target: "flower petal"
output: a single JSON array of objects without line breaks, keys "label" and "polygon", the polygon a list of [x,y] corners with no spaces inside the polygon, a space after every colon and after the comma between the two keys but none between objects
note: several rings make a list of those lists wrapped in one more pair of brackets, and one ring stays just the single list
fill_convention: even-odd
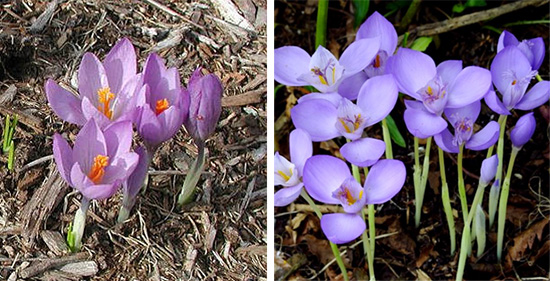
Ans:
[{"label": "flower petal", "polygon": [[532,69],[537,70],[539,69],[541,65],[544,60],[545,54],[545,45],[543,40],[541,37],[537,37],[529,40],[527,40],[527,44],[530,48],[533,54],[533,59],[531,63],[532,67]]},{"label": "flower petal", "polygon": [[64,180],[70,185],[72,185],[70,178],[70,171],[74,163],[73,160],[73,152],[67,141],[63,137],[56,132],[53,137],[53,153],[54,157],[59,173]]},{"label": "flower petal", "polygon": [[398,89],[392,74],[386,74],[388,75],[376,76],[371,78],[365,82],[361,88],[357,100],[357,104],[362,110],[366,118],[366,122],[365,126],[369,126],[378,123],[383,119],[391,112],[395,105],[398,97]]},{"label": "flower petal", "polygon": [[335,106],[333,107],[338,107],[342,99],[341,95],[337,93],[310,93],[305,95],[298,99],[298,103],[301,103],[305,101],[317,99],[322,99],[326,100],[330,102]]},{"label": "flower petal", "polygon": [[446,106],[449,108],[457,108],[465,106],[483,98],[483,97],[491,87],[491,73],[486,69],[475,66],[470,66],[463,69],[452,83],[447,87],[448,95],[448,101]]},{"label": "flower petal", "polygon": [[410,108],[405,110],[404,114],[404,118],[406,126],[410,133],[419,138],[423,139],[437,134],[443,130],[447,127],[447,122],[441,117],[437,115],[431,113],[424,110],[419,110]]},{"label": "flower petal", "polygon": [[336,127],[335,124],[337,120],[337,108],[333,106],[331,102],[324,100],[317,99],[315,100],[309,100],[298,104],[291,109],[291,117],[295,127],[305,130],[311,137],[312,141],[325,141],[340,136],[339,132]]},{"label": "flower petal", "polygon": [[274,154],[274,185],[281,185],[286,187],[290,186],[294,186],[300,183],[300,175],[294,164],[289,161],[284,157],[280,155],[278,151]]},{"label": "flower petal", "polygon": [[476,133],[472,135],[469,141],[467,141],[465,147],[469,149],[478,151],[486,149],[495,144],[498,139],[499,135],[500,128],[499,124],[495,121],[490,121],[483,129]]},{"label": "flower petal", "polygon": [[349,77],[361,71],[367,67],[374,58],[379,50],[380,46],[380,40],[377,36],[376,38],[372,38],[364,39],[357,40],[350,44],[342,54],[339,61],[340,65],[344,66],[344,70],[343,77]]},{"label": "flower petal", "polygon": [[148,174],[148,170],[150,162],[150,158],[149,153],[144,147],[141,146],[137,148],[136,147],[135,152],[139,157],[137,165],[131,175],[127,179],[127,180],[123,182],[123,189],[126,196],[129,196],[129,198],[135,198],[144,184],[146,178]]},{"label": "flower petal", "polygon": [[516,109],[525,110],[530,110],[535,108],[545,103],[547,103],[550,97],[550,81],[540,81],[531,88],[515,106]]},{"label": "flower petal", "polygon": [[326,155],[316,155],[309,158],[306,162],[303,173],[303,181],[308,194],[315,199],[321,202],[329,204],[338,204],[341,202],[332,196],[332,192],[341,186],[341,184],[348,178],[352,176],[349,169],[345,162],[335,157]]},{"label": "flower petal", "polygon": [[531,71],[531,65],[523,53],[515,46],[508,46],[498,53],[493,60],[491,67],[491,73],[493,82],[498,91],[504,95],[514,79],[514,76],[509,73],[515,73],[515,77],[526,77]]},{"label": "flower petal", "polygon": [[510,138],[512,142],[514,147],[520,148],[531,139],[536,127],[536,122],[534,116],[532,112],[526,114],[519,118],[515,126],[510,133]]},{"label": "flower petal", "polygon": [[320,222],[323,232],[329,241],[336,244],[342,244],[347,243],[356,239],[365,231],[366,227],[365,221],[357,214],[337,213],[327,214],[323,215]]},{"label": "flower petal", "polygon": [[379,161],[371,167],[364,184],[366,200],[366,204],[381,204],[387,202],[397,194],[402,188],[406,178],[406,170],[404,165],[401,161],[392,159],[385,159]]},{"label": "flower petal", "polygon": [[139,159],[139,155],[134,152],[126,152],[126,153],[119,155],[115,158],[112,161],[105,169],[105,173],[101,181],[101,182],[105,184],[109,183],[113,183],[117,181],[123,182],[132,174],[136,167],[138,163]]},{"label": "flower petal", "polygon": [[[171,106],[165,110],[157,116],[160,125],[162,129],[161,130],[162,134],[159,137],[158,141],[163,142],[173,137],[180,129],[183,123],[183,115],[180,110],[178,106]],[[152,145],[158,145],[158,143]]]},{"label": "flower petal", "polygon": [[396,55],[390,57],[386,65],[386,73],[390,73],[393,74],[400,91],[416,99],[421,99],[420,95],[416,93],[425,86],[429,81],[433,79],[436,74],[436,67],[434,62],[431,57],[421,52],[405,48],[399,48]]},{"label": "flower petal", "polygon": [[65,121],[75,124],[82,126],[86,121],[82,112],[81,105],[81,100],[70,92],[61,87],[52,79],[48,79],[45,84],[45,89],[48,101],[50,106],[53,110],[59,117]]},{"label": "flower petal", "polygon": [[98,106],[98,90],[109,86],[107,76],[104,67],[99,60],[94,54],[90,53],[85,53],[82,59],[78,72],[78,87],[81,98],[86,97],[96,106]]},{"label": "flower petal", "polygon": [[363,70],[353,75],[344,79],[341,83],[338,89],[338,93],[342,96],[350,100],[354,100],[358,98],[357,97],[362,86],[368,78],[367,74]]},{"label": "flower petal", "polygon": [[340,148],[340,152],[345,159],[351,163],[357,166],[361,167],[365,167],[370,166],[377,162],[383,154],[385,150],[385,142],[378,139],[370,138],[362,138],[351,142],[347,143]]},{"label": "flower petal", "polygon": [[107,150],[105,138],[99,127],[96,123],[94,119],[90,119],[82,128],[77,136],[75,140],[73,151],[73,162],[78,162],[83,170],[84,171],[90,171],[93,163],[94,158],[99,155],[107,156]]},{"label": "flower petal", "polygon": [[480,175],[480,180],[483,184],[487,185],[495,176],[497,171],[498,162],[498,158],[496,154],[491,157],[484,160],[483,161],[481,166]]},{"label": "flower petal", "polygon": [[131,121],[121,121],[108,126],[104,131],[104,135],[107,146],[107,154],[111,157],[116,157],[123,154],[129,152],[132,145],[133,135],[133,129]]},{"label": "flower petal", "polygon": [[162,127],[157,117],[148,105],[139,108],[137,127],[139,133],[148,145],[148,146],[153,147],[157,145],[162,142],[162,136],[163,132]]},{"label": "flower petal", "polygon": [[309,66],[311,58],[307,52],[296,46],[284,46],[286,47],[281,47],[274,50],[274,77],[276,81],[284,85],[291,86],[304,86],[308,83],[297,79],[301,75],[310,71]]},{"label": "flower petal", "polygon": [[508,115],[512,114],[509,111],[500,100],[496,94],[496,92],[492,90],[490,90],[485,96],[484,98],[485,102],[489,108],[498,114],[503,115]]},{"label": "flower petal", "polygon": [[277,207],[281,207],[286,206],[295,201],[300,195],[303,185],[301,182],[297,185],[289,187],[285,187],[275,192],[274,197],[274,206]]},{"label": "flower petal", "polygon": [[120,92],[124,84],[125,84],[135,76],[137,72],[136,60],[136,56],[134,48],[132,44],[128,38],[123,38],[117,42],[117,43],[109,52],[104,60],[103,64],[108,80],[108,82],[112,92],[116,94]]},{"label": "flower petal", "polygon": [[481,101],[476,101],[472,103],[463,107],[457,108],[449,108],[444,111],[447,118],[453,127],[454,127],[456,123],[466,118],[475,123],[479,115],[481,108]]},{"label": "flower petal", "polygon": [[453,141],[454,136],[451,133],[446,127],[443,131],[438,134],[434,135],[434,139],[439,148],[440,148],[444,151],[450,153],[458,153],[459,151],[459,147],[454,144]]},{"label": "flower petal", "polygon": [[312,156],[313,148],[311,138],[307,132],[301,129],[294,129],[290,134],[289,140],[290,152],[290,158],[292,162],[296,167],[298,171],[300,176],[303,174],[303,168],[307,159]]},{"label": "flower petal", "polygon": [[461,60],[448,60],[439,64],[436,69],[437,73],[441,78],[444,84],[449,85],[452,81],[456,80],[455,79],[462,70],[463,69]]},{"label": "flower petal", "polygon": [[504,30],[499,37],[498,43],[497,46],[497,52],[499,52],[505,48],[505,47],[511,45],[516,46],[520,43],[519,42],[515,36],[511,33],[505,30]]},{"label": "flower petal", "polygon": [[101,112],[97,109],[87,97],[83,97],[81,105],[83,114],[86,119],[87,120],[94,119],[99,126],[101,128],[105,128],[112,123],[110,119],[109,119]]},{"label": "flower petal", "polygon": [[79,163],[75,163],[71,170],[71,178],[74,184],[74,188],[80,191],[85,198],[90,199],[100,200],[108,198],[116,193],[116,192],[120,186],[119,182],[111,184],[102,184],[96,185],[83,173]]},{"label": "flower petal", "polygon": [[376,10],[372,15],[368,17],[366,21],[362,24],[357,31],[356,40],[368,38],[380,37],[380,50],[384,50],[390,55],[394,53],[397,46],[398,38],[397,33],[392,23],[379,13]]}]

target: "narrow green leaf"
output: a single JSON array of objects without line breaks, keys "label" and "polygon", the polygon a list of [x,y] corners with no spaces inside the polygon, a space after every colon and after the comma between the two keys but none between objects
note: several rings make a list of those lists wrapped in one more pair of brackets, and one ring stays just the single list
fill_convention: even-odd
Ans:
[{"label": "narrow green leaf", "polygon": [[487,29],[489,30],[497,33],[499,34],[503,33],[501,32],[503,31],[495,27],[489,25],[486,25],[482,26],[482,28]]},{"label": "narrow green leaf", "polygon": [[9,149],[8,160],[7,164],[8,168],[8,170],[12,171],[14,166],[14,153],[15,145],[12,139]]},{"label": "narrow green leaf", "polygon": [[389,115],[385,118],[387,123],[390,134],[391,139],[399,146],[405,148],[406,148],[406,144],[404,139],[402,135],[399,131],[397,127],[395,122],[391,116],[392,115]]},{"label": "narrow green leaf", "polygon": [[432,41],[434,39],[431,37],[419,37],[412,43],[411,48],[411,49],[416,50],[422,52],[426,50]]},{"label": "narrow green leaf", "polygon": [[354,19],[355,17],[354,26],[355,28],[359,27],[359,26],[366,18],[369,9],[370,1],[368,0],[352,0],[352,2],[355,8],[355,12]]},{"label": "narrow green leaf", "polygon": [[403,40],[402,47],[406,47],[407,45],[409,34],[409,32],[405,32],[403,38]]},{"label": "narrow green leaf", "polygon": [[487,5],[485,0],[467,0],[465,4],[466,7],[483,7]]},{"label": "narrow green leaf", "polygon": [[72,230],[73,228],[72,222],[71,222],[68,227],[67,238],[66,237],[67,244],[71,252],[75,252],[75,238]]},{"label": "narrow green leaf", "polygon": [[7,115],[5,120],[5,124],[3,134],[3,152],[7,152],[8,146],[8,139],[10,123],[10,119],[9,115]]},{"label": "narrow green leaf", "polygon": [[276,97],[278,91],[286,85],[278,84],[280,85],[277,85],[274,89],[274,97]]}]

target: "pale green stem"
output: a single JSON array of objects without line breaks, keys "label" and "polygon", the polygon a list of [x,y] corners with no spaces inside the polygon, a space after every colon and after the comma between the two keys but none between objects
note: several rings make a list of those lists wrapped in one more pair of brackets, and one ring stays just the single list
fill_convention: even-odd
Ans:
[{"label": "pale green stem", "polygon": [[463,215],[463,221],[466,222],[468,215],[468,208],[466,194],[464,183],[463,170],[463,163],[462,165],[463,156],[464,144],[461,144],[459,148],[459,152],[457,161],[458,171],[458,188],[461,204]]},{"label": "pale green stem", "polygon": [[[329,241],[333,254],[340,269],[342,273],[343,278],[345,281],[349,281],[349,278],[347,274],[347,270],[342,259],[340,252],[336,244],[333,243]],[[322,214],[317,206],[308,194],[304,189],[302,189],[301,194],[301,195],[311,207],[319,218],[320,219],[322,218]]]},{"label": "pale green stem", "polygon": [[[495,181],[499,181],[499,183],[502,183],[503,156],[504,152],[504,136],[506,123],[507,115],[500,115],[498,122],[500,125],[499,140],[498,138],[497,149],[498,160],[497,171],[495,177]],[[493,194],[496,196],[490,196],[489,201],[489,228],[492,227],[497,207],[497,202],[493,201],[497,199],[499,194]],[[497,191],[495,188],[490,191]]]},{"label": "pale green stem", "polygon": [[181,206],[187,203],[191,200],[195,190],[196,186],[201,175],[204,167],[205,159],[205,145],[203,141],[197,141],[198,150],[198,154],[197,158],[193,164],[193,165],[187,174],[183,184],[181,192],[178,198],[177,205]]},{"label": "pale green stem", "polygon": [[422,198],[420,198],[420,178],[421,174],[419,156],[419,139],[416,137],[414,137],[414,155],[415,161],[413,175],[413,180],[415,196],[415,227],[418,228],[420,223]]},{"label": "pale green stem", "polygon": [[487,152],[486,159],[491,157],[493,153],[494,147],[494,145],[492,145],[492,146],[488,148]]},{"label": "pale green stem", "polygon": [[517,148],[513,146],[507,170],[506,176],[503,183],[501,192],[500,197],[498,209],[499,209],[498,220],[497,245],[497,258],[500,262],[502,256],[502,252],[504,235],[504,230],[506,218],[507,202],[509,193],[511,176],[515,159],[520,148]]},{"label": "pale green stem", "polygon": [[85,227],[86,215],[90,202],[87,198],[83,197],[82,198],[80,207],[75,214],[72,225],[70,231],[67,235],[67,240],[69,248],[72,252],[76,252],[80,251],[82,244],[82,239]]},{"label": "pale green stem", "polygon": [[387,123],[386,119],[382,119],[382,124],[383,138],[386,145],[385,153],[386,157],[386,159],[393,159],[393,155],[392,148],[391,138]]},{"label": "pale green stem", "polygon": [[426,141],[426,145],[424,158],[422,168],[422,172],[420,180],[420,210],[422,209],[424,196],[428,177],[429,169],[430,154],[432,141],[432,137],[429,137]]},{"label": "pale green stem", "polygon": [[456,248],[456,235],[455,228],[454,219],[450,203],[449,192],[446,177],[443,149],[439,148],[438,147],[440,170],[440,174],[442,185],[442,194],[441,192],[443,206],[447,221],[449,230],[451,247],[451,255],[454,255]]},{"label": "pale green stem", "polygon": [[375,252],[375,239],[376,235],[375,226],[375,216],[374,205],[369,203],[368,208],[368,218],[369,232],[369,236],[371,248],[371,255],[374,260]]},{"label": "pale green stem", "polygon": [[535,76],[538,81],[541,82],[543,80],[541,76],[539,74],[535,74],[537,75]]},{"label": "pale green stem", "polygon": [[[364,231],[362,235],[364,250],[366,253],[367,257],[367,261],[369,269],[369,279],[371,280],[375,280],[374,265],[374,257],[373,250],[371,250],[370,245],[369,238],[366,231]],[[367,219],[366,218],[364,207],[361,212],[363,220]]]}]

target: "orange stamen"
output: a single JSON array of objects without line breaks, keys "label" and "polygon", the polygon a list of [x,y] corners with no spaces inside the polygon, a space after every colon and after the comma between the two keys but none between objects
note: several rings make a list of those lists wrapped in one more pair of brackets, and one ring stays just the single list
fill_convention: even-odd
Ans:
[{"label": "orange stamen", "polygon": [[105,173],[105,169],[109,164],[109,157],[107,156],[102,155],[98,155],[94,158],[94,162],[90,171],[88,174],[88,178],[93,182],[97,184],[101,181]]},{"label": "orange stamen", "polygon": [[157,100],[156,102],[156,106],[155,111],[157,116],[158,115],[162,113],[162,112],[169,108],[170,105],[167,99],[163,99],[161,100]]},{"label": "orange stamen", "polygon": [[98,93],[98,100],[101,105],[97,109],[104,114],[107,118],[111,119],[113,112],[110,108],[109,103],[115,98],[114,94],[110,92],[110,88],[109,87],[105,87],[98,90],[97,95]]},{"label": "orange stamen", "polygon": [[516,85],[517,81],[515,80],[513,80],[512,85]]},{"label": "orange stamen", "polygon": [[374,65],[372,65],[376,68],[379,68],[380,66],[380,58],[378,54],[375,59]]},{"label": "orange stamen", "polygon": [[351,195],[350,191],[346,188],[345,190],[346,194],[345,193],[346,197],[347,201],[348,201],[348,205],[353,205],[357,200]]}]

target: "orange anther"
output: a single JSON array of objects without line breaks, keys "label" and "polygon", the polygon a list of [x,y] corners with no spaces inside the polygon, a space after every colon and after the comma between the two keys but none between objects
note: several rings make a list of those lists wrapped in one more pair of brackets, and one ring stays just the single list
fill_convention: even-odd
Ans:
[{"label": "orange anther", "polygon": [[167,99],[163,99],[161,100],[157,100],[156,103],[155,111],[156,115],[158,115],[162,113],[164,111],[169,108],[170,105]]},{"label": "orange anther", "polygon": [[102,155],[98,155],[94,158],[94,162],[90,171],[88,174],[88,178],[93,182],[97,184],[101,181],[105,173],[105,169],[109,164],[109,157],[107,156]]},{"label": "orange anther", "polygon": [[109,103],[115,98],[114,94],[110,92],[110,88],[109,87],[105,87],[98,90],[97,95],[98,93],[98,101],[101,105],[97,109],[104,114],[107,118],[111,119],[113,112],[110,108]]}]

